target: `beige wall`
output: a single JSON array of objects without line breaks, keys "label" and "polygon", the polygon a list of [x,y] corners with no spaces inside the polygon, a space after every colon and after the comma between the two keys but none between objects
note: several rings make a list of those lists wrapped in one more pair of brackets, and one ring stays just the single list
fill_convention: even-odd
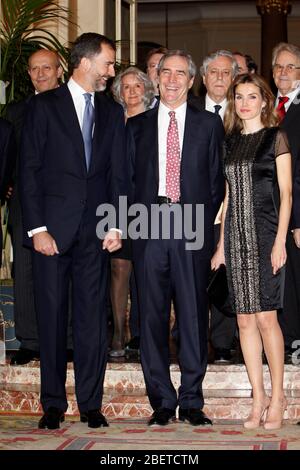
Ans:
[{"label": "beige wall", "polygon": [[[261,21],[254,6],[242,8],[236,4],[229,4],[225,6],[196,9],[190,3],[183,7],[181,16],[180,10],[174,10],[177,6],[173,7],[174,13],[169,17],[168,34],[168,48],[182,48],[188,50],[192,55],[196,63],[200,65],[204,56],[210,51],[223,48],[231,50],[239,50],[250,54],[260,66]],[[59,0],[60,4],[69,8],[72,12],[72,19],[78,26],[67,27],[63,25],[52,26],[51,30],[60,38],[63,43],[74,40],[76,36],[84,32],[93,31],[106,34],[110,37],[115,38],[115,0]],[[157,5],[150,8],[146,20],[144,12],[138,24],[138,41],[148,41],[155,42],[165,45],[166,41],[166,34],[163,13],[163,5]],[[299,5],[293,5],[292,14],[288,18],[288,40],[300,46],[300,2]],[[128,55],[129,25],[129,9],[123,5],[122,10],[122,38],[124,42],[125,55]],[[101,14],[102,3],[106,6],[105,19]],[[142,5],[139,9],[142,13]]]}]

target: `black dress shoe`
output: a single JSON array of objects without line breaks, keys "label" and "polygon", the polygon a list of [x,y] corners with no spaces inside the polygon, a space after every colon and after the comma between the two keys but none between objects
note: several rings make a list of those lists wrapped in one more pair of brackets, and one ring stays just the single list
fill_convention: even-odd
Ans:
[{"label": "black dress shoe", "polygon": [[126,344],[125,349],[126,351],[131,352],[135,352],[135,353],[139,352],[140,348],[140,337],[138,336],[133,336],[130,341]]},{"label": "black dress shoe", "polygon": [[148,423],[149,426],[157,425],[164,426],[170,423],[171,422],[176,420],[175,410],[167,408],[160,408],[156,410],[155,410],[150,419]]},{"label": "black dress shoe", "polygon": [[40,356],[39,352],[35,351],[25,348],[20,348],[16,353],[16,354],[12,356],[10,363],[12,365],[23,365],[28,363],[32,360],[38,360]]},{"label": "black dress shoe", "polygon": [[179,408],[179,420],[184,422],[187,421],[192,425],[194,426],[205,425],[212,425],[212,421],[208,418],[202,410],[191,408],[187,409],[181,408]]},{"label": "black dress shoe", "polygon": [[73,350],[71,349],[67,349],[67,362],[73,362],[74,358]]},{"label": "black dress shoe", "polygon": [[214,362],[216,363],[220,363],[227,364],[232,362],[231,350],[229,349],[221,348],[217,348],[215,349],[214,358]]},{"label": "black dress shoe", "polygon": [[54,407],[50,407],[45,413],[38,423],[38,428],[41,429],[46,429],[44,428],[53,429],[57,429],[60,427],[60,423],[64,421],[64,412],[58,408]]},{"label": "black dress shoe", "polygon": [[106,427],[110,426],[109,425],[106,419],[101,412],[97,409],[95,410],[90,410],[86,412],[82,412],[80,415],[80,421],[84,423],[88,422],[88,427],[93,428]]}]

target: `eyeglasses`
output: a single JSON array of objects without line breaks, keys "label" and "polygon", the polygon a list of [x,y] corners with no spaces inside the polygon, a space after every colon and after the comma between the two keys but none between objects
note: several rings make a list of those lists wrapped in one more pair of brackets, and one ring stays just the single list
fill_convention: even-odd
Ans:
[{"label": "eyeglasses", "polygon": [[296,66],[295,64],[288,64],[285,66],[279,64],[275,64],[273,68],[275,72],[283,72],[281,71],[286,70],[287,73],[291,73],[295,70],[300,69],[300,66]]}]

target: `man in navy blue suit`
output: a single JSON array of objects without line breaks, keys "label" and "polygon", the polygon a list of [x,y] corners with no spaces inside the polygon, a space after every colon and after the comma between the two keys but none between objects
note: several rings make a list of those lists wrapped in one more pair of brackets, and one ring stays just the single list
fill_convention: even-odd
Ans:
[{"label": "man in navy blue suit", "polygon": [[[175,419],[177,406],[179,405],[179,419],[195,425],[212,424],[202,410],[204,404],[202,386],[207,364],[207,344],[208,306],[206,289],[213,246],[213,223],[224,194],[224,184],[221,167],[220,156],[223,133],[222,121],[217,115],[204,111],[200,111],[187,102],[188,91],[192,87],[196,69],[191,57],[182,51],[169,51],[161,60],[158,67],[160,96],[159,106],[128,121],[128,155],[131,174],[131,202],[145,205],[150,215],[155,203],[163,213],[161,219],[171,218],[169,237],[161,226],[154,226],[153,218],[149,216],[149,225],[157,230],[158,236],[133,240],[133,252],[141,314],[141,360],[149,399],[154,412],[148,425],[165,425]],[[178,395],[171,381],[169,367],[169,318],[172,299],[174,304],[179,335],[179,346],[178,357],[181,370],[181,384]],[[183,219],[191,224],[196,239],[204,231],[204,243],[202,247],[188,245],[189,236],[184,224],[183,235],[178,237],[178,223]],[[205,208],[200,225],[197,216],[199,207]],[[177,210],[180,216],[175,223]],[[185,217],[190,212],[191,218]]]},{"label": "man in navy blue suit", "polygon": [[[1,200],[5,198],[8,187],[12,174],[12,170],[14,165],[15,159],[15,140],[13,130],[13,126],[9,122],[2,118],[0,118],[0,208],[1,206]],[[2,257],[2,235],[1,216],[0,219],[0,252]],[[0,256],[0,267],[1,265],[2,259]]]},{"label": "man in navy blue suit", "polygon": [[274,81],[278,91],[275,106],[281,118],[281,122],[280,126],[286,131],[290,147],[292,158],[293,182],[293,204],[292,215],[286,241],[287,255],[287,259],[285,275],[285,282],[284,303],[283,310],[279,316],[279,320],[283,333],[285,345],[285,362],[289,363],[293,363],[293,354],[298,347],[297,343],[300,339],[300,223],[300,180],[299,176],[300,168],[299,162],[300,158],[300,137],[299,130],[300,108],[300,47],[289,43],[279,43],[273,50],[272,57],[273,75]]},{"label": "man in navy blue suit", "polygon": [[121,234],[111,226],[102,243],[96,236],[96,208],[103,203],[109,203],[117,207],[119,195],[123,192],[124,164],[123,153],[125,132],[122,108],[99,92],[104,90],[108,79],[114,75],[115,53],[114,43],[104,36],[94,33],[86,33],[78,37],[72,47],[70,59],[73,74],[67,84],[34,97],[30,103],[24,127],[21,157],[21,197],[25,231],[25,244],[33,246],[33,269],[36,307],[39,327],[41,376],[41,402],[45,413],[38,424],[40,428],[56,429],[64,419],[64,413],[68,407],[65,387],[67,358],[66,352],[69,282],[72,278],[72,319],[74,354],[75,388],[81,420],[94,428],[109,425],[100,411],[103,392],[103,383],[107,357],[106,307],[105,302],[108,253],[121,248]]}]

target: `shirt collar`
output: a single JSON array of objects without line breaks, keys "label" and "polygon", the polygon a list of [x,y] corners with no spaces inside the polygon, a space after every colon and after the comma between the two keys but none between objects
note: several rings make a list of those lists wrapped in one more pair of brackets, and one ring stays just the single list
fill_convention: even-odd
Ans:
[{"label": "shirt collar", "polygon": [[[296,96],[300,93],[300,86],[298,86],[298,87],[287,94],[285,95],[283,95],[289,98],[289,99],[288,103],[291,104],[294,100]],[[278,91],[277,100],[278,102],[278,98],[284,96]]]},{"label": "shirt collar", "polygon": [[161,111],[166,115],[171,111],[175,111],[177,117],[183,118],[184,119],[185,117],[187,105],[187,103],[186,101],[181,105],[175,109],[173,110],[172,110],[165,105],[161,100],[159,104],[160,111]]},{"label": "shirt collar", "polygon": [[[88,92],[84,89],[71,77],[68,82],[68,87],[71,93],[71,94],[75,99],[75,97],[84,96],[82,95]],[[92,96],[92,102],[94,99],[95,92],[89,92]]]},{"label": "shirt collar", "polygon": [[205,101],[205,109],[208,110],[212,110],[213,113],[215,110],[214,106],[216,105],[220,105],[223,111],[224,110],[225,110],[227,103],[226,97],[219,103],[214,102],[209,96],[210,95],[206,94]]}]

